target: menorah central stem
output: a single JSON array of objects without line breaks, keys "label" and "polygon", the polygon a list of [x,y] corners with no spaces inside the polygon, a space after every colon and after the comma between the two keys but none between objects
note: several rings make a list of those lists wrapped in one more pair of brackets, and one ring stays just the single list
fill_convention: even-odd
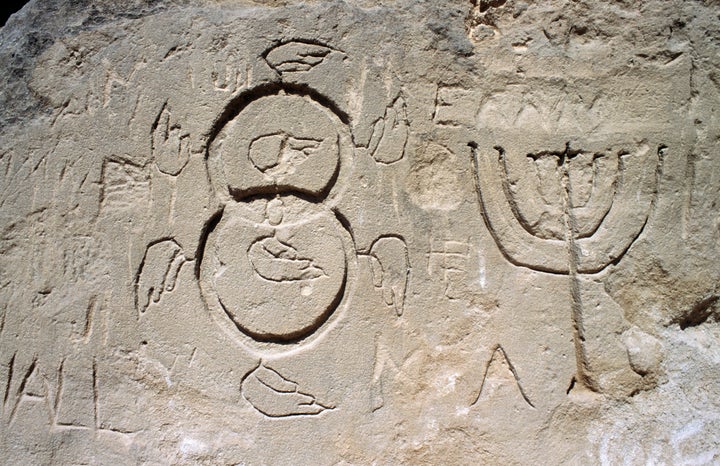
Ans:
[{"label": "menorah central stem", "polygon": [[563,206],[565,233],[565,238],[568,250],[569,275],[571,296],[571,316],[573,324],[573,337],[576,356],[577,371],[576,380],[594,391],[600,391],[596,383],[589,375],[589,366],[586,354],[584,349],[585,333],[583,318],[583,308],[579,277],[578,274],[579,250],[576,240],[579,230],[573,210],[572,199],[572,188],[568,168],[568,157],[563,157],[561,165],[562,174],[561,181],[563,197]]}]

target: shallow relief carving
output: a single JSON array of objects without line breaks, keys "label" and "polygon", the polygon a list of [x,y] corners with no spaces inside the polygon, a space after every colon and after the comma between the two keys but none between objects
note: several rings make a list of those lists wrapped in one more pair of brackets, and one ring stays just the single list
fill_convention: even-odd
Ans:
[{"label": "shallow relief carving", "polygon": [[[343,122],[329,110],[309,97],[282,92],[253,100],[227,123],[209,147],[208,164],[216,192],[225,189],[225,207],[215,226],[208,230],[203,253],[200,257],[199,274],[201,289],[210,308],[228,316],[241,331],[251,338],[247,341],[279,342],[303,339],[317,330],[333,315],[343,298],[348,276],[353,279],[355,264],[352,240],[326,201],[334,196],[331,184],[345,176],[351,157],[347,133],[341,134]],[[247,284],[253,292],[237,293],[237,283]]]},{"label": "shallow relief carving", "polygon": [[642,232],[654,205],[658,180],[665,148],[661,145],[654,150],[646,141],[597,150],[584,149],[568,142],[563,150],[523,152],[518,148],[532,146],[532,142],[500,144],[489,150],[470,143],[478,197],[487,226],[506,259],[513,264],[542,272],[570,276],[571,316],[577,371],[568,391],[578,382],[594,391],[626,395],[646,383],[639,374],[632,371],[624,347],[614,335],[627,329],[617,305],[589,278],[618,263]]},{"label": "shallow relief carving", "polygon": [[[496,146],[491,154],[480,154],[477,147],[472,147],[475,172],[479,183],[478,194],[493,235],[508,259],[517,264],[541,271],[566,274],[575,266],[580,273],[596,273],[620,259],[640,233],[647,220],[655,193],[658,159],[663,147],[654,152],[647,143],[640,143],[631,151],[625,148],[609,149],[602,153],[568,147],[562,152],[547,151],[527,155],[524,179],[520,180],[519,169],[510,165],[504,147]],[[578,257],[568,261],[566,243],[571,237],[578,248]]]},{"label": "shallow relief carving", "polygon": [[[333,404],[319,401],[271,366],[279,358],[292,358],[296,350],[322,338],[348,312],[360,312],[348,309],[355,285],[359,256],[368,257],[374,284],[388,308],[400,317],[403,313],[410,264],[404,239],[394,234],[381,235],[366,251],[355,245],[352,228],[338,206],[352,170],[354,151],[348,115],[327,97],[308,87],[282,82],[288,72],[296,80],[297,76],[323,64],[325,56],[336,52],[323,46],[297,41],[274,47],[262,57],[279,74],[280,81],[258,85],[232,99],[213,126],[207,145],[206,163],[209,182],[220,208],[199,223],[205,226],[198,230],[197,251],[183,251],[182,242],[171,236],[149,243],[134,285],[139,316],[151,311],[150,305],[161,302],[163,293],[174,291],[177,278],[185,266],[191,266],[206,308],[216,327],[258,362],[242,379],[240,393],[253,408],[269,417],[316,415],[331,409]],[[170,132],[180,124],[171,124],[163,106],[153,138],[175,144]],[[404,141],[390,145],[400,156],[392,155],[392,161],[403,157]],[[394,132],[381,133],[379,145]]]},{"label": "shallow relief carving", "polygon": [[[52,37],[56,14],[37,48],[50,47],[53,53],[28,64],[38,117],[16,126],[0,144],[4,223],[0,272],[0,448],[7,463],[317,463],[570,462],[579,457],[618,458],[665,443],[679,455],[712,450],[712,406],[712,333],[718,312],[716,282],[717,225],[712,98],[701,86],[716,87],[693,40],[694,7],[672,15],[632,15],[633,6],[546,5],[530,2],[476,2],[489,14],[503,13],[496,35],[477,47],[465,40],[462,22],[470,4],[361,2],[254,2],[215,2],[189,7],[155,4],[116,18],[107,10],[87,12],[61,37]],[[660,141],[669,145],[652,214],[628,250],[594,273],[615,252],[595,240],[609,228],[621,186],[635,157],[655,158]],[[474,184],[468,141],[478,142],[477,157],[490,157],[520,244],[535,241],[550,252],[537,268],[506,236],[501,250],[485,222]],[[632,383],[619,402],[607,396],[621,355],[630,361],[630,376],[651,379],[660,367],[671,383],[654,390]],[[231,184],[221,178],[238,167],[230,161],[208,174],[211,152],[221,148],[243,156]],[[234,121],[243,147],[210,147]],[[544,37],[558,15],[575,40],[563,42]],[[581,311],[584,338],[578,355],[573,347],[573,309]],[[304,173],[313,161],[323,161],[310,171],[337,173],[326,188]],[[577,284],[571,284],[568,230],[578,248]],[[299,100],[311,131],[297,130],[290,121]],[[635,231],[631,209],[625,207],[618,230]],[[578,110],[561,119],[553,112],[576,104]],[[660,37],[632,33],[637,30],[664,31]],[[644,214],[646,196],[641,191],[637,212]],[[652,182],[652,162],[640,169]],[[335,154],[350,146],[349,161]],[[580,245],[597,254],[581,258]],[[601,457],[588,442],[602,443]],[[583,389],[593,382],[601,395]],[[701,421],[688,426],[687,414]]]}]

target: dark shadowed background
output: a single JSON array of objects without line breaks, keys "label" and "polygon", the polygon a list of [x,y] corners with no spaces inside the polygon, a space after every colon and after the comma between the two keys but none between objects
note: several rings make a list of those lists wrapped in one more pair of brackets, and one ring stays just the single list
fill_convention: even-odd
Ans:
[{"label": "dark shadowed background", "polygon": [[0,27],[5,25],[9,16],[18,11],[30,0],[5,0],[0,7]]}]

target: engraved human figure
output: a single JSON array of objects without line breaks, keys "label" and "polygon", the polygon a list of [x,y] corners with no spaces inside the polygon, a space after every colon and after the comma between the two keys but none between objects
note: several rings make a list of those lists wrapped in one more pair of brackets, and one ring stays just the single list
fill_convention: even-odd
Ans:
[{"label": "engraved human figure", "polygon": [[[377,239],[368,251],[358,251],[337,204],[351,166],[353,153],[352,139],[343,117],[323,103],[327,100],[312,91],[273,86],[261,89],[249,97],[240,95],[237,105],[218,126],[208,145],[207,162],[209,177],[221,208],[206,223],[194,257],[196,277],[207,308],[215,322],[258,359],[257,366],[243,377],[241,391],[244,398],[261,413],[274,417],[318,414],[332,408],[330,403],[317,401],[295,383],[267,365],[266,354],[274,355],[318,338],[339,317],[346,302],[358,255],[367,255],[373,270],[374,285],[381,289],[386,304],[402,316],[409,268],[406,246],[400,237],[385,235]],[[143,314],[152,302],[159,302],[163,292],[173,290],[176,275],[187,261],[179,244],[171,238],[149,245],[136,282],[137,308]]]}]

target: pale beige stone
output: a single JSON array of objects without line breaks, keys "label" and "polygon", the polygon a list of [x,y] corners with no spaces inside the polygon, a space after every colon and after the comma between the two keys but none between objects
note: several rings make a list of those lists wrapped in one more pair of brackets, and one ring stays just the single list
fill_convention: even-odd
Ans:
[{"label": "pale beige stone", "polygon": [[716,1],[649,0],[637,2],[482,0],[425,1],[94,1],[34,0],[0,29],[0,456],[2,464],[715,464],[720,458],[720,10]]}]

